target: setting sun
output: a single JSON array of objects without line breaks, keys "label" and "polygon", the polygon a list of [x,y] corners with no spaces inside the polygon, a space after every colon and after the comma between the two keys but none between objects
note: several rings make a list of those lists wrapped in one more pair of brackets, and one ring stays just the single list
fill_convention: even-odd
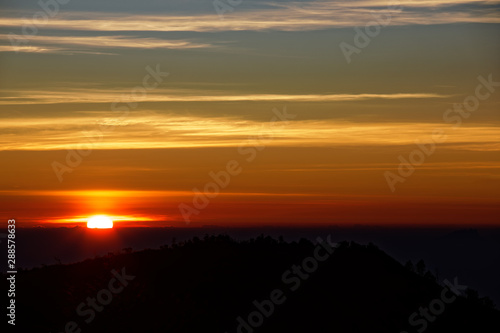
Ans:
[{"label": "setting sun", "polygon": [[113,221],[108,217],[104,215],[97,215],[89,218],[87,222],[87,227],[90,228],[106,229],[113,228]]}]

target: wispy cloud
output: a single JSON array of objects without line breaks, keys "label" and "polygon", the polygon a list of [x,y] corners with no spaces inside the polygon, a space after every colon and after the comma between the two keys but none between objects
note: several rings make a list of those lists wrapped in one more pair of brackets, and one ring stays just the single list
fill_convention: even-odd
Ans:
[{"label": "wispy cloud", "polygon": [[[452,95],[429,93],[403,93],[381,94],[372,93],[352,94],[243,94],[239,93],[227,94],[227,92],[214,91],[209,94],[205,91],[201,92],[188,90],[176,89],[167,90],[163,89],[158,89],[144,97],[139,97],[134,101],[147,102],[224,102],[247,101],[278,101],[301,102],[335,102],[369,100],[380,99],[395,100],[402,99],[424,99],[447,98]],[[49,90],[14,91],[4,90],[3,93],[8,96],[0,96],[0,105],[31,104],[81,103],[111,103],[117,101],[128,102],[123,99],[124,94],[130,93],[130,91],[120,90],[90,89],[67,89],[65,90]]]},{"label": "wispy cloud", "polygon": [[[41,53],[60,53],[79,52],[83,48],[86,50],[91,49],[124,48],[147,49],[155,49],[159,48],[170,49],[182,49],[211,48],[216,46],[206,43],[199,43],[188,40],[169,40],[146,37],[122,36],[50,36],[37,35],[30,37],[30,45],[0,45],[0,52],[18,52]],[[0,40],[7,40],[9,35],[0,34]],[[85,51],[86,53],[107,54],[111,53],[94,52]]]},{"label": "wispy cloud", "polygon": [[16,52],[31,53],[58,53],[62,51],[63,51],[63,49],[54,47],[47,47],[28,45],[23,46],[19,46],[15,49],[14,46],[8,45],[0,45],[0,52],[13,52],[18,51]]},{"label": "wispy cloud", "polygon": [[[99,13],[85,13],[85,19],[82,13],[62,13],[47,22],[43,27],[49,29],[100,31],[184,31],[210,32],[217,31],[251,31],[270,30],[293,31],[313,30],[344,27],[362,26],[373,20],[378,13],[389,13],[391,17],[391,25],[411,25],[434,24],[467,23],[500,23],[500,14],[497,7],[500,1],[449,1],[445,0],[431,1],[417,1],[403,0],[398,2],[384,1],[287,2],[268,4],[263,8],[251,10],[244,10],[240,8],[226,15],[224,20],[220,20],[216,13],[191,15],[128,15],[124,14],[114,15]],[[18,17],[1,17],[0,22],[0,27],[19,27],[25,24],[25,19]],[[400,4],[401,10],[388,7],[392,4]]]},{"label": "wispy cloud", "polygon": [[83,133],[91,134],[95,132],[99,124],[104,124],[108,129],[99,140],[94,134],[94,149],[132,149],[198,147],[236,147],[249,140],[264,140],[267,146],[369,146],[414,145],[416,138],[428,138],[436,128],[445,129],[447,134],[446,148],[453,149],[487,151],[498,150],[498,126],[482,125],[454,128],[450,125],[427,123],[358,123],[328,120],[304,120],[290,121],[284,126],[270,126],[269,122],[264,122],[225,117],[213,118],[175,115],[163,115],[150,112],[135,112],[120,120],[110,115],[103,117],[97,122],[93,117],[6,119],[0,124],[0,146],[2,150],[41,150],[72,149],[89,140]]}]

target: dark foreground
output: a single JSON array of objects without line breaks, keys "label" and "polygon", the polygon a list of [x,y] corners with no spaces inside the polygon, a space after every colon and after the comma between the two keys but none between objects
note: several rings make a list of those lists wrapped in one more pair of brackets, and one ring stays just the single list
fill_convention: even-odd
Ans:
[{"label": "dark foreground", "polygon": [[70,265],[55,265],[23,271],[17,274],[16,311],[16,332],[239,332],[420,332],[500,332],[500,313],[488,298],[480,298],[475,291],[461,286],[460,277],[450,277],[444,282],[426,269],[422,262],[403,265],[373,245],[359,245],[353,242],[330,244],[325,238],[321,244],[304,240],[289,243],[267,237],[238,242],[227,236],[209,236],[152,250],[136,252],[126,249],[120,254],[109,255]]}]

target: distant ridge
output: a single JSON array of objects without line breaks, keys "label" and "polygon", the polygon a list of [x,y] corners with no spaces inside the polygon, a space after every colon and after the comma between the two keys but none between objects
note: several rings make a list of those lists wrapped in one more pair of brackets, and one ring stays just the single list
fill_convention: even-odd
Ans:
[{"label": "distant ridge", "polygon": [[[245,332],[416,332],[421,325],[409,325],[409,316],[442,296],[443,288],[428,271],[420,275],[405,267],[372,244],[364,246],[353,242],[341,242],[328,259],[318,263],[316,270],[303,279],[296,291],[289,290],[294,283],[283,283],[283,275],[295,265],[304,265],[306,258],[313,257],[318,245],[304,239],[291,243],[262,236],[252,240],[238,242],[225,235],[193,239],[156,250],[150,250],[113,254],[69,265],[55,265],[23,271],[18,274],[19,290],[17,297],[19,319],[16,326],[22,331],[64,332],[65,323],[73,321],[85,332]],[[443,312],[426,326],[425,332],[500,332],[500,312],[493,309],[490,300],[477,298],[473,291],[468,291],[446,306]],[[89,317],[76,314],[77,307],[89,297],[94,297],[107,287],[114,276],[111,270],[120,273],[122,269],[133,278],[101,311],[95,311],[95,317],[89,324],[84,321]],[[275,307],[270,317],[263,315],[263,323],[254,329],[248,324],[248,315],[257,310],[255,303],[266,304],[273,290],[282,290],[287,300]],[[242,326],[240,316],[247,325]],[[453,277],[447,277],[453,283]]]}]

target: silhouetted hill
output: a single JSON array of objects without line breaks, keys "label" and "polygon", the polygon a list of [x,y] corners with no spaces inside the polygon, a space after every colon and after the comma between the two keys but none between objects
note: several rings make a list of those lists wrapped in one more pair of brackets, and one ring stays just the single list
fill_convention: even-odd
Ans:
[{"label": "silhouetted hill", "polygon": [[[20,272],[17,277],[17,315],[16,327],[22,332],[55,332],[84,332],[246,332],[410,332],[426,327],[425,332],[500,332],[500,312],[493,309],[489,300],[479,298],[470,290],[457,297],[445,285],[436,283],[434,276],[425,270],[422,263],[402,265],[372,244],[365,246],[346,241],[331,249],[325,241],[321,246],[306,240],[289,243],[263,236],[249,241],[236,242],[227,236],[207,236],[203,240],[196,238],[189,241],[155,250],[133,251],[124,248],[124,253],[105,256],[70,265],[55,265]],[[95,310],[91,310],[92,298],[96,298]],[[430,307],[427,315],[419,313]],[[408,321],[413,314],[413,327]],[[447,277],[453,285],[455,277]]]}]

